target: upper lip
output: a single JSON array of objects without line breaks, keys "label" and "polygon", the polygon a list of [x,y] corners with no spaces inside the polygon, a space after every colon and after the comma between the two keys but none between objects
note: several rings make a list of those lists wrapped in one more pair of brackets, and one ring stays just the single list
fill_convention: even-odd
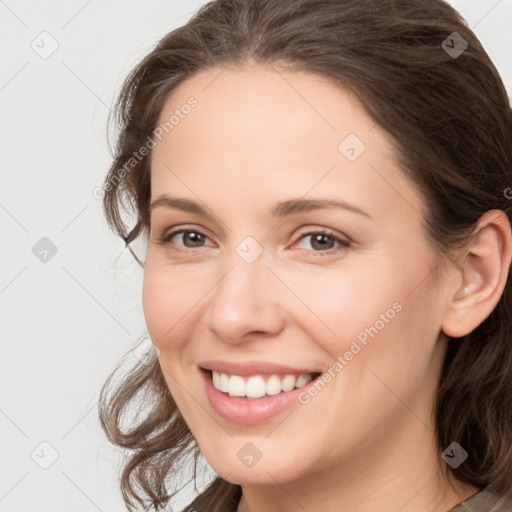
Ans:
[{"label": "upper lip", "polygon": [[317,370],[313,370],[305,368],[300,368],[287,366],[271,362],[259,361],[254,361],[234,362],[215,360],[209,360],[199,364],[200,367],[207,370],[212,370],[230,375],[246,376],[257,375],[287,374],[292,375],[310,374],[321,373]]}]

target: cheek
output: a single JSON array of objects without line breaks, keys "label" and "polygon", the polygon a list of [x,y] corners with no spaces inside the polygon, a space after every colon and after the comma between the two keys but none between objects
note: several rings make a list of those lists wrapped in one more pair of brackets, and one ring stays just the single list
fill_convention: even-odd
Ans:
[{"label": "cheek", "polygon": [[205,293],[205,284],[200,284],[186,271],[171,268],[147,261],[144,272],[143,289],[143,309],[148,331],[153,341],[158,345],[161,350],[179,350],[183,339],[187,338],[183,333],[188,320],[193,314],[194,307]]},{"label": "cheek", "polygon": [[358,381],[364,368],[385,366],[385,372],[391,378],[396,369],[416,367],[421,373],[430,360],[438,328],[438,310],[435,299],[432,295],[432,284],[427,280],[418,286],[418,275],[428,275],[428,262],[425,262],[425,269],[409,268],[406,262],[398,263],[396,259],[388,261],[381,259],[362,268],[353,266],[309,273],[306,280],[303,274],[288,271],[288,275],[283,275],[283,280],[288,283],[302,303],[297,302],[294,318],[310,336],[333,360],[341,356],[346,361],[342,364],[352,367],[350,371]]},{"label": "cheek", "polygon": [[335,351],[339,355],[340,350],[345,350],[344,346],[376,322],[381,327],[381,314],[392,319],[396,316],[397,301],[401,298],[400,288],[396,282],[390,283],[376,272],[370,272],[360,268],[344,266],[339,268],[312,270],[305,276],[303,272],[294,272],[290,270],[283,274],[283,279],[289,286],[297,297],[294,316],[310,333],[313,340],[322,340],[329,345],[329,353],[334,356]]},{"label": "cheek", "polygon": [[182,386],[186,378],[184,373],[190,362],[187,357],[186,345],[191,338],[194,327],[194,308],[199,306],[198,302],[204,293],[204,286],[199,286],[196,280],[189,278],[190,273],[167,265],[156,264],[150,260],[146,260],[146,265],[144,270],[143,291],[142,295],[144,315],[148,332],[152,340],[160,350],[159,363],[170,391],[179,409],[185,411],[191,408],[187,401],[187,395],[183,395]]}]

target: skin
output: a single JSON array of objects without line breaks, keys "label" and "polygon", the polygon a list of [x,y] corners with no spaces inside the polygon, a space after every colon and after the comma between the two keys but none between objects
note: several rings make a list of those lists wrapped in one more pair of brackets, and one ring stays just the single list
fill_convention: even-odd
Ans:
[{"label": "skin", "polygon": [[[193,95],[199,104],[157,144],[152,153],[151,200],[164,194],[191,199],[211,210],[212,218],[161,206],[152,210],[150,239],[144,271],[143,302],[148,331],[160,352],[159,361],[170,391],[207,461],[217,473],[244,490],[238,510],[389,512],[444,511],[480,490],[450,478],[436,445],[432,412],[436,384],[447,345],[447,336],[462,336],[482,322],[495,306],[504,287],[511,256],[510,224],[500,212],[491,212],[480,221],[479,235],[470,247],[462,249],[436,280],[440,258],[427,239],[421,223],[425,205],[416,188],[399,170],[390,137],[372,120],[354,96],[324,78],[303,72],[286,71],[251,63],[240,69],[217,69],[197,74],[174,90],[161,113],[164,122]],[[214,359],[233,361],[271,361],[297,367],[328,369],[350,346],[353,340],[398,301],[403,308],[307,405],[299,404],[261,425],[241,426],[218,417],[209,405],[197,367],[202,361]],[[369,217],[343,209],[324,209],[296,214],[279,220],[269,214],[274,202],[301,197],[341,199],[365,211]],[[348,134],[355,134],[367,147],[355,161],[349,161],[337,148]],[[264,251],[253,263],[246,263],[235,250],[247,236],[252,236]],[[328,237],[329,256],[305,232],[326,229],[351,243],[344,248]],[[236,456],[247,442],[253,442],[263,457],[249,469]],[[179,235],[164,244],[158,242],[164,235],[182,227],[204,234],[201,243]]]}]

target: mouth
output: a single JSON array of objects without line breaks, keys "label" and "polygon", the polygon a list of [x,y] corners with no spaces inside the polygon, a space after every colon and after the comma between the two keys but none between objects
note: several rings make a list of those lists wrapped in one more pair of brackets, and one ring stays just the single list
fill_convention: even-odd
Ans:
[{"label": "mouth", "polygon": [[229,397],[248,400],[256,400],[267,397],[288,393],[296,389],[300,389],[316,379],[322,374],[320,372],[316,372],[296,374],[273,374],[233,375],[223,372],[201,368],[201,370],[212,383],[214,388],[218,391]]}]

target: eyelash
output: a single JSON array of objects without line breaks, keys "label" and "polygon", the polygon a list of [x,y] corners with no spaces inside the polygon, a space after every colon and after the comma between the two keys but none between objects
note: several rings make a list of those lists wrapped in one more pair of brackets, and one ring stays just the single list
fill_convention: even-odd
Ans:
[{"label": "eyelash", "polygon": [[[315,235],[323,235],[327,236],[339,244],[338,246],[324,251],[312,251],[304,249],[298,249],[298,250],[316,254],[320,256],[327,255],[331,255],[341,250],[349,248],[351,244],[348,240],[339,237],[329,230],[321,229],[319,230],[309,231],[300,235],[294,243],[294,245],[301,241],[304,237]],[[183,228],[169,233],[160,238],[157,242],[163,245],[170,243],[171,239],[178,234],[191,232],[200,235],[205,238],[209,238],[199,230]],[[194,248],[187,248],[183,249],[175,249],[186,253],[194,251]]]}]

